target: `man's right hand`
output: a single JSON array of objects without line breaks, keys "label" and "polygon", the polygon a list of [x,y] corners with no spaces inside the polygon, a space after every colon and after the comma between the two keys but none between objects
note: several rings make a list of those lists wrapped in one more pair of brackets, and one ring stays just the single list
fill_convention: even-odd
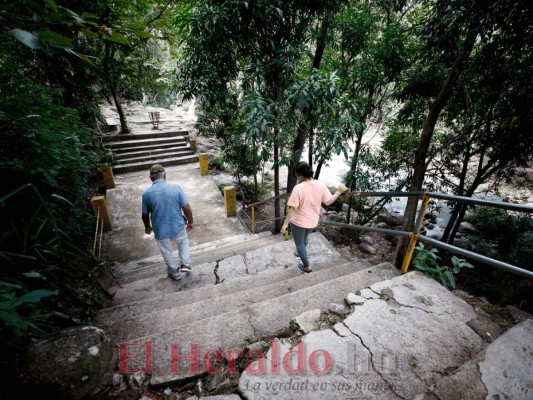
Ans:
[{"label": "man's right hand", "polygon": [[150,226],[146,227],[145,228],[145,233],[149,235],[152,233],[152,227]]}]

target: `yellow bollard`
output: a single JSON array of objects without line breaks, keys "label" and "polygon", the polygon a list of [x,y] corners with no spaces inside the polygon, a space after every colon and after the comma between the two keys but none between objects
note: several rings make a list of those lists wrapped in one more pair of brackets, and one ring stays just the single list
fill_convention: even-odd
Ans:
[{"label": "yellow bollard", "polygon": [[191,139],[189,142],[190,149],[192,152],[196,152],[197,149],[196,146],[197,143],[195,139]]},{"label": "yellow bollard", "polygon": [[103,164],[101,168],[104,184],[107,189],[110,189],[115,188],[115,183],[111,166],[108,164]]},{"label": "yellow bollard", "polygon": [[209,171],[208,160],[208,155],[205,153],[201,153],[203,154],[199,154],[200,174],[202,176],[208,175]]},{"label": "yellow bollard", "polygon": [[112,229],[111,222],[111,217],[107,207],[105,196],[99,195],[101,196],[93,196],[91,199],[91,204],[94,214],[100,216],[100,218],[103,222],[105,230],[108,231]]},{"label": "yellow bollard", "polygon": [[409,233],[410,240],[406,254],[404,258],[401,270],[401,274],[405,274],[408,270],[409,265],[411,261],[415,247],[417,243],[419,235],[413,232]]},{"label": "yellow bollard", "polygon": [[227,186],[229,187],[224,187],[224,200],[226,216],[231,217],[236,216],[237,212],[236,187],[232,186]]}]

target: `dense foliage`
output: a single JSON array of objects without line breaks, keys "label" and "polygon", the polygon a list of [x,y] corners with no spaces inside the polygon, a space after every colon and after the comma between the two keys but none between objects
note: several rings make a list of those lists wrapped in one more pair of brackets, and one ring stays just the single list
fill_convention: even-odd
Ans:
[{"label": "dense foliage", "polygon": [[92,312],[104,305],[104,292],[99,280],[106,264],[91,253],[96,221],[89,200],[98,181],[101,162],[110,161],[101,147],[102,134],[97,130],[97,122],[102,119],[99,106],[106,100],[116,101],[119,109],[121,98],[138,100],[143,95],[149,98],[168,96],[172,72],[170,68],[163,71],[158,60],[168,57],[172,37],[162,40],[151,32],[165,35],[165,27],[171,20],[166,2],[118,2],[113,5],[105,1],[40,1],[25,0],[16,2],[0,1],[0,169],[4,183],[0,192],[0,256],[2,263],[0,274],[0,322],[1,350],[4,355],[1,371],[4,378],[16,352],[30,342],[65,327],[85,322]]}]

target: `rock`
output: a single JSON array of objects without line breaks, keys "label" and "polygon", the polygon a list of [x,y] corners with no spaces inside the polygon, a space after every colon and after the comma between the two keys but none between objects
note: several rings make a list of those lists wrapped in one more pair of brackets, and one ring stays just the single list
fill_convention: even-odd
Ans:
[{"label": "rock", "polygon": [[512,318],[515,323],[519,323],[533,317],[532,314],[531,314],[512,305],[507,305],[504,309]]},{"label": "rock", "polygon": [[262,341],[257,341],[259,342],[252,343],[249,347],[250,350],[259,350],[263,351],[264,349],[268,348],[268,344],[266,342]]},{"label": "rock", "polygon": [[298,330],[304,334],[308,333],[312,331],[318,330],[318,323],[320,319],[321,313],[320,309],[314,309],[309,311],[305,312],[294,318],[291,322],[291,326],[294,330]]},{"label": "rock", "polygon": [[336,229],[333,229],[329,231],[328,235],[328,239],[334,243],[336,244],[340,244],[344,243],[346,239],[345,236]]},{"label": "rock", "polygon": [[111,363],[113,352],[113,343],[106,333],[101,329],[91,326],[79,326],[65,329],[43,340],[29,346],[24,355],[21,367],[20,381],[24,386],[25,396],[34,393],[40,398],[46,397],[63,400],[78,400],[96,393],[100,389],[100,385],[103,381],[103,376],[111,370]]},{"label": "rock", "polygon": [[463,221],[460,225],[459,230],[460,231],[466,233],[476,233],[477,231],[475,227],[475,226],[468,222]]},{"label": "rock", "polygon": [[454,246],[467,250],[472,250],[472,248],[471,244],[463,240],[459,240],[455,239],[453,244]]},{"label": "rock", "polygon": [[389,226],[401,226],[403,222],[403,217],[394,215],[385,214],[381,214],[377,216],[377,221],[386,223]]},{"label": "rock", "polygon": [[360,290],[358,294],[364,298],[367,299],[379,299],[380,297],[379,295],[370,289],[369,288],[365,288],[361,290]]},{"label": "rock", "polygon": [[502,328],[487,317],[479,316],[467,322],[467,325],[471,327],[479,336],[489,343],[493,341],[502,334]]},{"label": "rock", "polygon": [[350,309],[346,307],[343,305],[335,303],[331,303],[329,307],[329,310],[333,313],[341,316],[346,315],[350,313]]},{"label": "rock", "polygon": [[231,382],[229,378],[226,378],[223,382],[218,385],[215,391],[217,393],[222,393],[226,392],[230,390],[232,386]]},{"label": "rock", "polygon": [[367,243],[362,243],[358,245],[359,249],[364,253],[374,255],[378,253],[378,249],[374,247]]},{"label": "rock", "polygon": [[376,224],[376,227],[382,229],[388,229],[389,226],[384,222],[380,222]]},{"label": "rock", "polygon": [[118,386],[122,383],[124,382],[124,377],[123,375],[118,373],[114,373],[112,376],[112,378],[111,383],[113,387]]},{"label": "rock", "polygon": [[372,237],[365,235],[363,236],[361,236],[361,241],[367,243],[371,245],[374,244],[374,239]]},{"label": "rock", "polygon": [[142,371],[137,371],[128,376],[128,382],[130,387],[138,389],[142,387],[146,379],[146,374]]},{"label": "rock", "polygon": [[209,379],[207,385],[209,391],[216,391],[219,386],[226,380],[225,374],[222,372],[220,372],[209,376]]},{"label": "rock", "polygon": [[364,297],[360,296],[357,295],[353,293],[350,293],[346,296],[345,301],[348,305],[362,305],[366,300]]}]

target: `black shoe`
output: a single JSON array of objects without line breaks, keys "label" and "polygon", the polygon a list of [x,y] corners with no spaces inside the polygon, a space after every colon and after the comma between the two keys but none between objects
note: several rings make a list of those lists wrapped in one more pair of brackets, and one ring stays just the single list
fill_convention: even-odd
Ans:
[{"label": "black shoe", "polygon": [[305,273],[310,273],[313,271],[311,270],[306,271],[304,268],[305,268],[303,264],[298,264],[298,266],[297,267],[300,272]]},{"label": "black shoe", "polygon": [[191,267],[187,265],[181,265],[180,269],[182,273],[183,272],[189,272],[191,271]]},{"label": "black shoe", "polygon": [[173,280],[176,281],[177,281],[181,280],[181,275],[179,274],[174,274],[176,275],[168,273],[168,277]]}]

